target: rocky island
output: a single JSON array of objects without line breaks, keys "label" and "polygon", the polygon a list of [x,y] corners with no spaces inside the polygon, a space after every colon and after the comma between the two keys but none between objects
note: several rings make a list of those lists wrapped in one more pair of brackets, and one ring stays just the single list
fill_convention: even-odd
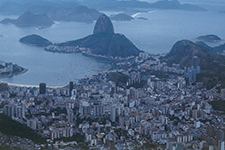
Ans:
[{"label": "rocky island", "polygon": [[50,45],[53,45],[51,44],[53,43],[48,40],[38,35],[34,34],[30,35],[24,37],[19,40],[19,42],[30,45],[41,47],[46,47]]},{"label": "rocky island", "polygon": [[84,38],[73,41],[51,45],[44,49],[47,51],[56,52],[77,52],[82,51],[84,55],[99,57],[123,57],[121,58],[132,56],[137,56],[141,51],[128,39],[123,35],[122,34],[114,33],[114,29],[113,25],[111,21],[107,16],[103,14],[98,19],[95,25],[94,29],[93,34],[90,35]]},{"label": "rocky island", "polygon": [[121,13],[111,16],[110,17],[111,20],[120,21],[129,21],[134,20],[134,18],[124,13]]},{"label": "rocky island", "polygon": [[211,35],[206,35],[200,36],[196,38],[198,41],[209,42],[220,42],[222,39],[216,35],[210,34]]},{"label": "rocky island", "polygon": [[0,23],[3,24],[13,24],[19,27],[36,27],[45,28],[50,27],[55,23],[45,14],[34,14],[29,11],[28,11],[24,13],[16,19],[11,19],[7,18],[1,21]]}]

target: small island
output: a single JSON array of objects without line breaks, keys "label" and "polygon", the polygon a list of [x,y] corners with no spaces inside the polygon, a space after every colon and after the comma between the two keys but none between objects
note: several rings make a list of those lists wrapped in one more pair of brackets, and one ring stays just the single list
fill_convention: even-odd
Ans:
[{"label": "small island", "polygon": [[51,44],[53,43],[48,40],[38,35],[34,34],[30,35],[24,37],[19,40],[19,42],[30,45],[35,46],[42,47],[46,47],[50,45],[53,45]]},{"label": "small island", "polygon": [[220,42],[222,39],[216,35],[210,34],[212,35],[206,35],[200,36],[196,38],[198,41],[209,42]]},{"label": "small island", "polygon": [[148,20],[148,18],[142,17],[137,17],[137,19],[144,20]]},{"label": "small island", "polygon": [[111,20],[120,21],[129,21],[134,20],[134,18],[128,15],[123,13],[121,13],[111,16],[110,17]]},{"label": "small island", "polygon": [[28,71],[28,69],[26,69],[16,64],[14,64],[11,62],[9,63],[2,61],[0,63],[0,78],[12,77],[13,76],[22,74]]}]

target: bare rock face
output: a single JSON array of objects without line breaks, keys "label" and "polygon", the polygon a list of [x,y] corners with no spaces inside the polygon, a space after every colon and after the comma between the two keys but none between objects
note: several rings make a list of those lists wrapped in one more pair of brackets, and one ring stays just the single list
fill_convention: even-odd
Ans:
[{"label": "bare rock face", "polygon": [[110,19],[104,14],[100,16],[97,21],[95,25],[93,34],[96,34],[104,32],[105,33],[114,34],[114,28],[112,23]]}]

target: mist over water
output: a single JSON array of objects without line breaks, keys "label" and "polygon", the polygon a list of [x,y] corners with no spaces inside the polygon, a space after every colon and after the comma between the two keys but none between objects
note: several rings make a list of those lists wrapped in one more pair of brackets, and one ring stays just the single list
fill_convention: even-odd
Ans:
[{"label": "mist over water", "polygon": [[[41,82],[45,82],[50,86],[61,86],[66,85],[70,81],[92,75],[101,71],[107,70],[110,66],[107,64],[100,62],[93,58],[86,57],[79,53],[69,54],[47,52],[40,48],[26,45],[18,42],[20,38],[30,34],[37,34],[42,36],[55,43],[78,39],[93,33],[94,23],[90,24],[71,22],[58,22],[51,28],[42,30],[38,30],[35,28],[19,28],[13,25],[4,25],[0,24],[0,34],[5,35],[0,38],[0,60],[16,63],[28,69],[26,73],[21,75],[3,79],[0,80],[18,84],[37,85]],[[134,17],[144,17],[149,20],[142,20],[135,18],[135,20],[128,22],[117,22],[113,21],[115,32],[124,34],[128,38],[140,49],[153,54],[169,52],[172,47],[178,40],[187,39],[194,41],[196,37],[201,36],[199,35],[213,34],[217,35],[223,39],[225,39],[225,30],[224,26],[225,22],[225,14],[215,11],[201,12],[197,12],[174,10],[156,10],[146,13],[139,13]],[[0,16],[0,21],[6,17],[15,18],[18,16]],[[118,12],[104,12],[108,15]],[[223,42],[216,44],[216,45],[224,43]]]}]

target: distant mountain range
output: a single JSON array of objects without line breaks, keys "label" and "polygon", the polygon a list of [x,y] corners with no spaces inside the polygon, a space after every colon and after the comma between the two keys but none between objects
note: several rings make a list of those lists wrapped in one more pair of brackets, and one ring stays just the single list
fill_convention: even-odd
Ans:
[{"label": "distant mountain range", "polygon": [[63,7],[59,7],[55,8],[48,12],[49,17],[55,21],[73,21],[77,22],[92,23],[93,21],[98,19],[98,18],[102,13],[94,9],[89,9],[88,7],[84,6],[78,6],[80,7],[71,8]]},{"label": "distant mountain range", "polygon": [[96,1],[90,0],[84,0],[80,3],[83,5],[101,10],[123,10],[123,11],[132,9],[133,8],[137,9],[138,8],[144,8],[149,9],[147,8],[160,9],[175,9],[193,11],[206,11],[206,9],[195,5],[187,4],[180,4],[179,1],[175,0],[163,0],[157,1],[154,3],[150,3],[142,1],[134,0],[127,1],[125,0],[111,0],[107,1],[103,0],[94,0]]},{"label": "distant mountain range", "polygon": [[0,14],[5,15],[20,15],[24,13],[25,12],[30,12],[34,14],[46,14],[50,17],[49,18],[55,21],[71,21],[88,23],[92,23],[93,21],[98,19],[98,18],[102,13],[94,9],[89,9],[89,8],[85,6],[81,6],[74,2],[43,2],[37,3],[27,2],[21,3],[13,2],[7,2],[0,6]]},{"label": "distant mountain range", "polygon": [[207,9],[200,7],[196,5],[186,4],[182,4],[177,0],[162,0],[158,1],[154,3],[150,4],[149,8],[150,6],[150,8],[161,9],[171,9],[180,10],[195,11],[207,11]]},{"label": "distant mountain range", "polygon": [[192,57],[194,56],[198,56],[200,60],[199,64],[201,68],[201,72],[197,77],[197,81],[203,81],[206,85],[206,87],[211,88],[215,86],[217,84],[222,84],[223,87],[225,87],[225,77],[224,79],[225,71],[225,56],[221,55],[218,55],[216,52],[217,47],[212,48],[202,42],[195,43],[191,41],[187,40],[182,40],[175,43],[169,53],[163,58],[162,57],[162,61],[167,61],[168,65],[172,65],[174,63],[180,64],[182,68],[185,67],[190,67],[192,64]]},{"label": "distant mountain range", "polygon": [[[85,0],[77,2],[78,1],[54,1],[46,0],[39,1],[35,0],[31,1],[26,1],[24,0],[19,2],[17,1],[10,1],[2,3],[0,7],[0,14],[3,15],[20,15],[25,12],[28,11],[33,12],[31,13],[38,14],[45,13],[50,16],[54,21],[54,18],[58,19],[62,17],[62,12],[64,13],[63,16],[66,16],[66,20],[72,21],[75,19],[71,16],[67,16],[69,15],[78,15],[74,13],[82,14],[86,19],[88,15],[91,19],[94,15],[95,21],[96,19],[96,10],[91,9],[91,10],[84,9],[84,7],[80,7],[83,9],[76,8],[82,6],[86,6],[90,8],[94,8],[98,10],[107,10],[120,11],[127,12],[125,11],[131,12],[144,11],[141,9],[175,9],[193,11],[206,11],[206,9],[195,5],[187,4],[180,4],[179,1],[175,0],[160,0],[153,3],[143,2],[145,1],[133,0],[128,1],[126,0]],[[59,20],[63,22],[63,19]],[[53,15],[55,14],[59,16],[57,16]],[[92,13],[94,13],[93,15],[92,17]]]},{"label": "distant mountain range", "polygon": [[36,15],[31,13],[31,12],[27,11],[29,12],[26,12],[16,19],[12,19],[8,18],[5,19],[0,22],[2,24],[13,24],[19,27],[38,27],[40,26],[45,27],[49,27],[53,25],[55,23],[45,14],[40,14]]},{"label": "distant mountain range", "polygon": [[120,0],[94,0],[96,1],[90,0],[84,0],[80,2],[81,5],[85,5],[89,7],[98,9],[99,10],[120,10],[126,8],[124,9],[139,8],[149,8],[149,4],[150,3],[136,0],[129,0],[131,1],[124,0],[126,1]]}]

